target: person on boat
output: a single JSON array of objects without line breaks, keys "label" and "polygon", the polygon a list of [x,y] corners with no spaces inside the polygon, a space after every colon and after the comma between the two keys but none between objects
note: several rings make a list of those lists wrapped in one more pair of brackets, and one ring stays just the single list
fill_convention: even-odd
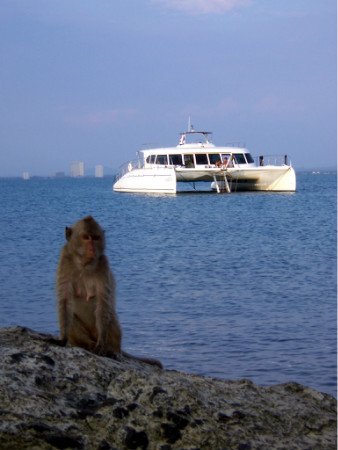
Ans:
[{"label": "person on boat", "polygon": [[223,159],[222,167],[224,168],[233,167],[232,159],[231,155],[230,157],[226,156],[224,156]]}]

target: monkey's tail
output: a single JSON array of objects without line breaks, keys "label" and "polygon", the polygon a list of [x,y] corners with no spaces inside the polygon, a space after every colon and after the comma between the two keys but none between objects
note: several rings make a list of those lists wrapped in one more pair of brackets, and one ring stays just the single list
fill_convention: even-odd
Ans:
[{"label": "monkey's tail", "polygon": [[147,364],[156,366],[160,368],[161,369],[163,369],[163,367],[162,363],[158,360],[153,358],[139,357],[132,355],[124,351],[122,351],[122,356],[123,356],[130,359],[142,362]]}]

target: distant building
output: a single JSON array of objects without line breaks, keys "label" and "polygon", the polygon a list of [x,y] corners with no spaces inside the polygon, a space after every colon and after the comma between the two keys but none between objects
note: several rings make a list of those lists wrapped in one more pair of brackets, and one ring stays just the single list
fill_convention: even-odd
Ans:
[{"label": "distant building", "polygon": [[63,172],[56,172],[55,174],[55,178],[61,178],[65,177],[65,173]]},{"label": "distant building", "polygon": [[95,168],[95,177],[98,178],[102,178],[104,175],[104,167],[101,165],[96,165]]},{"label": "distant building", "polygon": [[22,176],[23,180],[28,180],[30,179],[30,175],[29,172],[25,171],[26,172],[23,172]]},{"label": "distant building", "polygon": [[84,175],[85,170],[84,167],[84,162],[80,161],[75,161],[71,163],[70,170],[71,177],[83,177]]}]

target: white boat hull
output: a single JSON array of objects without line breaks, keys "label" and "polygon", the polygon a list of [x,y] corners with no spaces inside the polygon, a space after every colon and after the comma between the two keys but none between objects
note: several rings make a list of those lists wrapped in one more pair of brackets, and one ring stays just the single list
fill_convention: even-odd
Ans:
[{"label": "white boat hull", "polygon": [[198,170],[193,169],[166,167],[146,168],[134,169],[126,173],[114,183],[113,190],[121,192],[160,193],[168,193],[173,194],[177,192],[177,182],[187,182],[208,181],[212,182],[211,188],[216,190],[215,177],[220,191],[224,190],[225,186],[224,176],[226,176],[231,191],[275,191],[292,192],[296,190],[296,177],[294,169],[289,166],[265,166],[242,169],[234,168],[228,168],[226,171],[213,168],[206,168]]},{"label": "white boat hull", "polygon": [[114,183],[113,187],[114,191],[125,192],[154,193],[161,193],[172,194],[176,193],[177,186],[176,185],[176,176],[174,168],[161,167],[159,168],[146,168],[134,169],[126,173]]},{"label": "white boat hull", "polygon": [[[296,191],[296,175],[294,169],[289,166],[283,166],[279,167],[275,166],[265,166],[261,167],[244,169],[228,169],[227,178],[231,191],[264,191],[287,192],[292,192]],[[218,185],[221,190],[225,187],[224,177],[217,180]],[[212,184],[212,189],[216,189],[216,185],[214,181]]]}]

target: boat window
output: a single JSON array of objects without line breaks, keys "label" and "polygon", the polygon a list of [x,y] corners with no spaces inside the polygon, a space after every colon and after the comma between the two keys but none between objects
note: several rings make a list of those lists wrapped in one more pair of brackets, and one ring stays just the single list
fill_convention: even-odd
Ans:
[{"label": "boat window", "polygon": [[254,159],[252,157],[250,153],[245,153],[245,156],[248,163],[254,163]]},{"label": "boat window", "polygon": [[152,164],[156,161],[155,160],[156,155],[150,155],[146,158],[146,162],[150,164]]},{"label": "boat window", "polygon": [[196,162],[196,164],[205,165],[209,164],[208,163],[207,155],[205,154],[195,154]]},{"label": "boat window", "polygon": [[233,167],[233,162],[232,155],[229,153],[225,154],[223,154],[221,155],[222,161],[223,166],[229,167]]},{"label": "boat window", "polygon": [[173,155],[169,155],[169,163],[172,165],[182,165],[182,155],[180,154],[171,154]]},{"label": "boat window", "polygon": [[187,154],[189,155],[183,155],[184,157],[184,164],[186,168],[193,168],[195,167],[193,155],[189,154],[191,155]]},{"label": "boat window", "polygon": [[230,153],[226,154],[222,154],[221,156],[222,158],[222,162],[224,163],[228,160],[230,159],[231,155]]},{"label": "boat window", "polygon": [[212,164],[216,164],[219,160],[220,162],[220,155],[218,154],[208,154],[209,158],[209,163]]},{"label": "boat window", "polygon": [[168,163],[167,155],[157,155],[156,162],[156,164],[163,165],[167,165]]},{"label": "boat window", "polygon": [[237,164],[246,164],[246,160],[245,159],[244,154],[240,154],[242,153],[238,154],[233,154],[234,159]]}]

